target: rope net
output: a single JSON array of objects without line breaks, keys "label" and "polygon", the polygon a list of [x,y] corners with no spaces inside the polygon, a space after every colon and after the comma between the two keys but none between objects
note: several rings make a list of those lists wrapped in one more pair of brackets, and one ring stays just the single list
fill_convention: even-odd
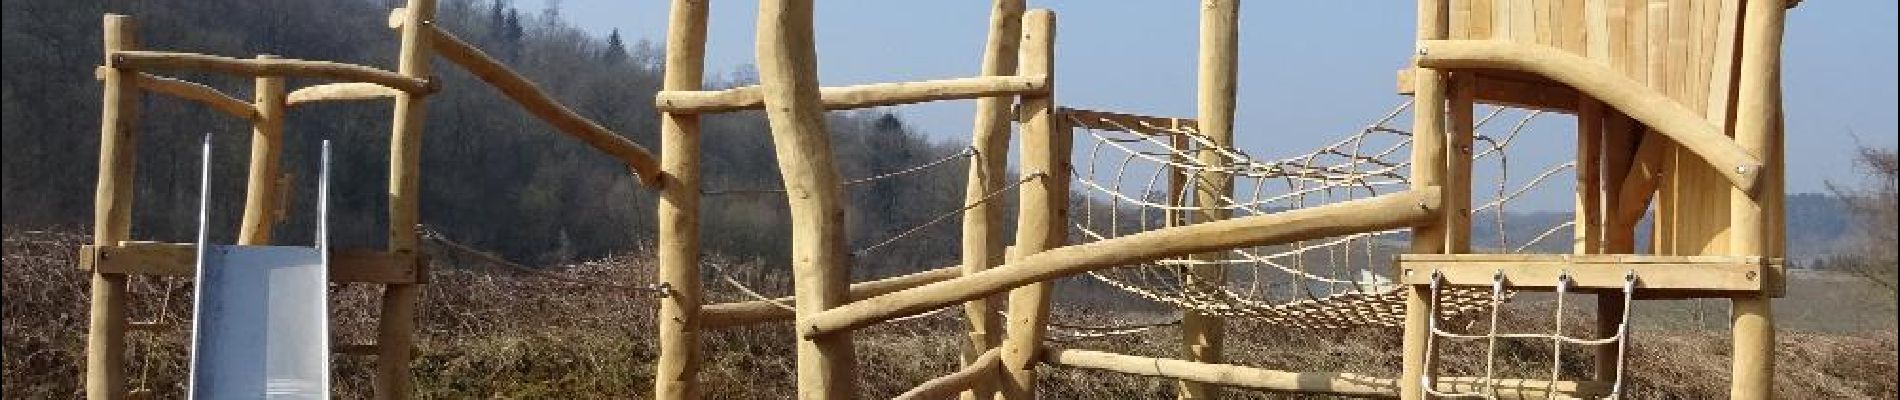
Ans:
[{"label": "rope net", "polygon": [[[1193,128],[1126,121],[1090,113],[1066,113],[1071,126],[1078,127],[1074,179],[1079,202],[1072,220],[1078,241],[1092,241],[1191,223],[1209,209],[1240,217],[1325,205],[1409,189],[1411,133],[1392,124],[1412,107],[1409,101],[1400,104],[1356,132],[1307,153],[1276,159],[1257,158],[1240,150],[1217,145]],[[1394,229],[1274,246],[1233,249],[1214,255],[1178,258],[1091,272],[1093,279],[1136,296],[1206,315],[1264,320],[1278,324],[1324,329],[1403,324],[1405,292],[1388,277],[1391,256],[1404,250],[1409,229]],[[1572,166],[1561,162],[1520,183],[1509,182],[1507,148],[1541,113],[1495,108],[1474,121],[1476,150],[1460,153],[1472,155],[1474,168],[1495,166],[1495,189],[1472,210],[1475,219],[1495,219],[1497,242],[1479,244],[1503,252],[1523,252],[1563,230],[1567,223],[1544,229],[1530,240],[1512,242],[1506,216],[1506,206]],[[1453,315],[1488,309],[1492,295],[1485,290],[1450,288],[1440,294],[1439,312]],[[1190,277],[1190,268],[1205,265],[1219,265],[1226,282],[1217,284]],[[1231,179],[1232,195],[1209,190],[1217,179]]]}]

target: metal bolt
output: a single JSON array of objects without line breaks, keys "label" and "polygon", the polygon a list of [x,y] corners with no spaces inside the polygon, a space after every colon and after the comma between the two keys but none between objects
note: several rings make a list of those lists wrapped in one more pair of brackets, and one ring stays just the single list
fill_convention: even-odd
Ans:
[{"label": "metal bolt", "polygon": [[1746,279],[1750,280],[1754,280],[1758,277],[1758,272],[1754,271],[1749,271],[1745,273],[1745,275]]},{"label": "metal bolt", "polygon": [[1423,56],[1428,54],[1428,50],[1425,46],[1421,46],[1416,49],[1417,56],[1418,55]]},{"label": "metal bolt", "polygon": [[1746,174],[1750,172],[1750,167],[1746,165],[1740,165],[1735,168],[1737,174]]}]

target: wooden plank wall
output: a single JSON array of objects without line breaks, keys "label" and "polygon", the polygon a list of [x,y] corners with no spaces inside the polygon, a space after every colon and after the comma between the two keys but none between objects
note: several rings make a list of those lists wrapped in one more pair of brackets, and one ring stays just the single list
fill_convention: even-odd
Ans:
[{"label": "wooden plank wall", "polygon": [[[1704,110],[1710,121],[1729,132],[1732,119],[1733,80],[1742,0],[1450,0],[1450,38],[1455,39],[1515,41],[1553,47],[1596,60],[1696,110]],[[1664,152],[1658,162],[1663,168],[1655,204],[1660,213],[1655,229],[1655,253],[1680,255],[1719,254],[1727,248],[1729,190],[1718,172],[1686,151],[1675,147]],[[1608,149],[1604,151],[1629,151],[1634,149]]]}]

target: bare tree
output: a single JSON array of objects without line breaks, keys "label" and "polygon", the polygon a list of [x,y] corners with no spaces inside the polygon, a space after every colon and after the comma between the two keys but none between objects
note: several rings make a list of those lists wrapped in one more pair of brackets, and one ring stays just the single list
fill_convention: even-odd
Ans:
[{"label": "bare tree", "polygon": [[1896,290],[1896,266],[1900,259],[1900,243],[1896,243],[1896,231],[1900,226],[1897,216],[1896,183],[1900,176],[1900,160],[1896,159],[1895,149],[1885,149],[1862,145],[1856,158],[1856,163],[1863,175],[1861,184],[1855,188],[1829,183],[1829,189],[1844,202],[1851,217],[1852,228],[1849,235],[1842,244],[1836,268],[1862,277],[1887,289],[1890,293]]}]

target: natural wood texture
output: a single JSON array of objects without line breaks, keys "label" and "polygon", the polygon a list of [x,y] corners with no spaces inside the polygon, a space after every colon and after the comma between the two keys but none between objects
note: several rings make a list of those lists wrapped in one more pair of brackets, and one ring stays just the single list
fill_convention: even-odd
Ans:
[{"label": "natural wood texture", "polygon": [[[1043,353],[1043,362],[1057,366],[1100,370],[1136,375],[1190,380],[1211,384],[1275,392],[1309,395],[1333,395],[1367,398],[1390,398],[1399,396],[1398,384],[1394,379],[1348,373],[1279,371],[1232,365],[1154,358],[1097,351],[1053,348]],[[1544,399],[1553,397],[1548,391],[1554,387],[1559,397],[1599,397],[1609,394],[1610,383],[1590,381],[1563,381],[1555,382],[1520,379],[1499,379],[1491,382],[1498,398]],[[1437,391],[1482,391],[1487,381],[1481,377],[1435,377]]]},{"label": "natural wood texture", "polygon": [[[1633,165],[1633,158],[1640,132],[1634,122],[1613,111],[1606,111],[1599,151],[1602,165],[1599,176],[1599,218],[1603,227],[1601,251],[1606,254],[1635,254],[1635,220],[1625,221],[1618,217],[1624,212],[1619,209],[1622,186]],[[1611,293],[1601,293],[1596,296],[1596,330],[1598,337],[1608,337],[1619,327],[1626,311],[1622,296]],[[1621,347],[1618,343],[1596,346],[1592,378],[1599,380],[1613,380],[1621,367],[1616,359]]]},{"label": "natural wood texture", "polygon": [[[673,400],[699,399],[703,394],[697,376],[702,360],[701,333],[710,317],[702,311],[703,287],[701,280],[700,207],[700,119],[699,115],[662,112],[660,131],[661,148],[659,182],[657,269],[658,280],[669,289],[668,295],[659,300],[658,332],[659,354],[655,368],[654,398]],[[673,0],[670,5],[662,90],[699,90],[703,79],[708,5],[705,1]],[[770,310],[778,310],[776,306],[766,305]]]},{"label": "natural wood texture", "polygon": [[[133,131],[138,114],[139,96],[135,71],[121,68],[108,56],[105,64],[109,70],[103,76],[99,161],[94,209],[93,244],[108,245],[129,239],[136,153],[136,137]],[[86,340],[85,392],[88,399],[115,399],[125,394],[125,344],[127,293],[127,278],[124,274],[91,273],[89,322]],[[109,14],[103,18],[103,46],[105,54],[132,49],[136,46],[134,21],[128,16]]]},{"label": "natural wood texture", "polygon": [[[785,296],[766,301],[752,301],[716,304],[703,306],[700,310],[700,329],[714,329],[794,319],[794,312],[779,305],[795,303],[795,296]],[[854,284],[848,288],[847,301],[856,301],[927,284],[955,278],[964,274],[962,266],[951,266],[888,278]]]},{"label": "natural wood texture", "polygon": [[1651,202],[1656,196],[1656,192],[1664,173],[1662,162],[1662,157],[1672,144],[1658,134],[1650,133],[1632,122],[1632,135],[1638,136],[1640,141],[1631,157],[1631,165],[1621,180],[1615,202],[1614,224],[1633,226],[1642,218],[1649,208]]},{"label": "natural wood texture", "polygon": [[[1201,0],[1197,84],[1197,120],[1201,133],[1209,142],[1207,147],[1199,149],[1197,156],[1201,165],[1219,165],[1227,161],[1220,151],[1233,148],[1238,66],[1239,16],[1239,0]],[[1225,336],[1225,319],[1184,308],[1182,327],[1182,350],[1186,360],[1209,363],[1221,363]],[[1224,207],[1233,194],[1233,174],[1216,171],[1203,171],[1197,175],[1196,205],[1200,208],[1190,213],[1195,223],[1204,223],[1228,219],[1232,213]],[[1188,285],[1218,287],[1226,284],[1225,265],[1205,264],[1190,267],[1185,277]],[[1219,397],[1218,387],[1188,380],[1180,380],[1178,395],[1179,399],[1206,399]],[[1211,261],[1224,258],[1224,251],[1195,255],[1194,259]]]},{"label": "natural wood texture", "polygon": [[[405,91],[396,96],[392,115],[389,162],[387,247],[390,253],[406,256],[418,254],[420,214],[420,165],[426,94],[422,92]],[[414,353],[413,335],[416,328],[417,306],[422,289],[420,284],[396,284],[385,286],[380,307],[376,344],[379,352],[376,358],[376,374],[372,384],[378,398],[398,400],[410,398],[414,394],[413,375],[409,367]],[[420,80],[430,75],[431,45],[427,23],[435,16],[435,0],[407,0],[404,25],[400,32],[398,72],[407,78]]]},{"label": "natural wood texture", "polygon": [[[790,208],[795,301],[799,322],[802,326],[818,314],[845,303],[851,262],[846,254],[843,209],[844,196],[824,122],[824,110],[818,87],[817,60],[813,34],[813,6],[811,0],[764,0],[759,3],[756,41],[762,96]],[[849,334],[822,337],[800,337],[797,342],[797,396],[803,400],[846,399],[856,396],[855,356]]]},{"label": "natural wood texture", "polygon": [[119,50],[107,53],[116,67],[138,70],[181,70],[210,72],[246,76],[275,76],[315,78],[374,83],[412,93],[430,93],[436,89],[432,81],[423,77],[414,77],[366,66],[334,62],[291,59],[245,59],[202,54],[158,51]]},{"label": "natural wood texture", "polygon": [[[961,273],[980,272],[1005,262],[1005,235],[1002,205],[985,201],[992,193],[1005,189],[1010,182],[1007,162],[1013,99],[1006,97],[977,97],[970,142],[974,153],[969,165],[964,203],[972,205],[962,213]],[[1023,0],[993,0],[980,72],[984,76],[1005,76],[1015,74],[1017,69],[1025,5]],[[1002,303],[992,296],[965,302],[966,340],[960,360],[966,369],[985,364],[1001,365],[997,354],[1004,332],[1000,315]],[[964,400],[988,400],[995,397],[999,369],[992,366],[985,372],[973,372],[978,375],[959,396]],[[920,393],[914,398],[949,397]],[[854,296],[852,302],[863,298]]]},{"label": "natural wood texture", "polygon": [[1443,180],[1445,208],[1448,212],[1443,217],[1442,228],[1445,232],[1445,247],[1447,253],[1464,253],[1470,251],[1472,224],[1471,217],[1473,181],[1472,158],[1474,154],[1474,142],[1477,135],[1474,118],[1477,92],[1471,76],[1465,73],[1456,73],[1448,80],[1445,143],[1447,155],[1445,173]]},{"label": "natural wood texture", "polygon": [[1516,290],[1550,290],[1557,285],[1559,275],[1570,274],[1572,288],[1622,290],[1627,272],[1635,271],[1639,290],[1651,290],[1770,293],[1779,291],[1782,282],[1771,278],[1767,271],[1781,267],[1781,260],[1758,257],[1717,256],[1573,255],[1483,254],[1454,254],[1450,255],[1406,254],[1399,257],[1404,283],[1418,285],[1430,284],[1434,272],[1442,273],[1445,284],[1490,286],[1498,272],[1502,272],[1509,285]]},{"label": "natural wood texture", "polygon": [[[1019,114],[1021,126],[1021,164],[1025,174],[1041,174],[1040,178],[1018,187],[1018,216],[1013,258],[1005,260],[1011,265],[1064,245],[1067,237],[1071,132],[1056,117],[1054,91],[1052,86],[1046,94],[1021,96]],[[1046,333],[1052,286],[1046,279],[993,289],[984,293],[945,301],[917,311],[938,308],[953,302],[985,297],[1010,287],[1005,337],[1000,346],[1004,378],[999,391],[1003,398],[1015,400],[1035,399],[1036,395],[1036,357]],[[1026,11],[1022,16],[1017,70],[1019,75],[1050,75],[1054,73],[1056,29],[1055,14],[1046,8]],[[924,290],[932,286],[954,285],[954,279],[846,305],[878,304],[879,299],[908,297],[902,293]],[[963,276],[997,275],[1009,267],[1003,266]],[[821,327],[821,316],[813,315],[804,326]]]},{"label": "natural wood texture", "polygon": [[1602,254],[1603,232],[1601,175],[1602,171],[1601,159],[1605,114],[1601,104],[1585,99],[1577,115],[1576,154],[1575,168],[1576,186],[1574,191],[1573,226],[1573,254]]},{"label": "natural wood texture", "polygon": [[[845,110],[948,100],[1002,97],[1046,93],[1049,79],[1047,75],[1024,75],[1020,76],[991,76],[860,85],[820,88],[821,97],[825,110]],[[655,97],[655,107],[664,112],[693,113],[714,113],[758,109],[763,106],[760,86],[754,85],[715,91],[661,91]]]},{"label": "natural wood texture", "polygon": [[963,368],[951,374],[929,380],[906,392],[892,399],[897,400],[940,399],[951,397],[960,392],[967,394],[988,383],[985,379],[993,379],[1002,366],[1000,355],[1000,348],[991,348],[966,362]]},{"label": "natural wood texture", "polygon": [[[258,118],[256,109],[249,103],[230,96],[206,85],[174,78],[162,77],[144,73],[135,73],[130,77],[137,87],[153,93],[165,94],[202,103],[218,111],[247,120],[254,120]],[[112,68],[102,66],[95,69],[95,79],[103,80],[107,74],[112,73]]]},{"label": "natural wood texture", "polygon": [[1088,243],[1059,247],[1031,254],[1020,240],[1017,247],[1026,254],[1011,263],[982,272],[867,299],[810,317],[801,322],[799,329],[802,336],[821,336],[855,329],[888,319],[927,311],[954,303],[1026,285],[1109,267],[1138,264],[1165,258],[1232,248],[1273,245],[1356,233],[1417,226],[1437,220],[1441,202],[1438,188],[1432,187],[1265,215],[1250,216],[1214,222],[1153,230]]},{"label": "natural wood texture", "polygon": [[290,92],[285,101],[287,107],[293,107],[310,103],[370,100],[393,98],[401,91],[390,87],[372,83],[358,82],[345,82],[310,86]]},{"label": "natural wood texture", "polygon": [[499,61],[489,56],[476,47],[430,25],[422,25],[434,48],[441,56],[461,66],[479,79],[491,85],[529,112],[559,130],[619,160],[634,171],[643,185],[653,187],[660,184],[660,169],[656,158],[645,148],[562,105],[539,87]]},{"label": "natural wood texture", "polygon": [[[273,230],[280,221],[278,210],[282,207],[284,200],[278,184],[280,180],[280,157],[283,145],[282,133],[284,124],[286,102],[285,79],[280,76],[261,76],[254,79],[254,103],[256,107],[251,143],[245,202],[237,243],[241,245],[268,245],[271,241]],[[275,56],[260,55],[259,60],[275,59]]]},{"label": "natural wood texture", "polygon": [[[1736,191],[1731,193],[1730,254],[1780,256],[1780,231],[1779,216],[1784,215],[1782,204],[1782,144],[1781,49],[1786,5],[1780,0],[1749,0],[1744,13],[1737,84],[1735,130],[1736,141],[1750,154],[1769,161],[1768,183],[1760,191]],[[1741,296],[1732,301],[1730,322],[1733,330],[1733,364],[1730,397],[1738,399],[1764,399],[1773,397],[1774,357],[1776,344],[1772,308],[1768,296]]]},{"label": "natural wood texture", "polygon": [[1725,177],[1735,186],[1751,192],[1759,185],[1762,162],[1744,152],[1719,129],[1679,102],[1675,101],[1584,58],[1548,48],[1499,42],[1461,41],[1428,41],[1421,43],[1421,54],[1417,62],[1421,67],[1450,68],[1506,69],[1537,73],[1566,84],[1644,123],[1720,169]]},{"label": "natural wood texture", "polygon": [[[189,278],[194,276],[196,261],[195,244],[183,243],[128,242],[114,245],[87,245],[81,247],[78,269],[110,274],[142,275]],[[362,249],[331,249],[330,281],[335,282],[394,284],[419,283],[425,278],[423,263],[417,256]]]},{"label": "natural wood texture", "polygon": [[[1521,77],[1498,74],[1493,71],[1461,71],[1459,79],[1472,86],[1474,100],[1479,103],[1567,114],[1576,112],[1580,97],[1576,91],[1557,83],[1546,80],[1528,80]],[[1415,93],[1414,83],[1415,69],[1403,69],[1398,72],[1398,94],[1411,95]]]},{"label": "natural wood texture", "polygon": [[[1444,120],[1447,101],[1445,74],[1434,68],[1417,68],[1414,73],[1413,140],[1411,151],[1412,175],[1411,187],[1413,191],[1445,186],[1449,165],[1447,159],[1451,150],[1447,147]],[[1430,333],[1428,323],[1431,297],[1418,286],[1407,286],[1406,314],[1401,341],[1400,397],[1406,399],[1422,399],[1431,376],[1438,375],[1425,370],[1432,355],[1426,348]],[[1418,0],[1417,5],[1416,45],[1421,56],[1426,52],[1425,43],[1448,38],[1447,4],[1442,0]],[[1430,254],[1447,252],[1446,218],[1458,210],[1439,211],[1427,221],[1413,228],[1409,252]],[[1505,16],[1515,14],[1508,3],[1500,3],[1496,13],[1499,21],[1496,25],[1506,27],[1513,26]],[[1466,187],[1449,190],[1470,190]]]},{"label": "natural wood texture", "polygon": [[1058,107],[1056,112],[1059,118],[1074,127],[1099,130],[1122,131],[1130,131],[1134,133],[1165,136],[1176,135],[1181,131],[1199,131],[1197,120],[1190,118],[1159,117],[1089,110],[1062,107]]}]

